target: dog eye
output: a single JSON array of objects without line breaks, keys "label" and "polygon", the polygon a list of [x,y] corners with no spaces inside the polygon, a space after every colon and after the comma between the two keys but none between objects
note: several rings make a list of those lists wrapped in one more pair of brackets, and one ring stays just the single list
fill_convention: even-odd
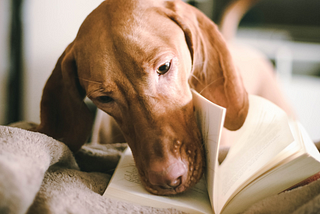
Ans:
[{"label": "dog eye", "polygon": [[171,63],[172,62],[166,62],[166,63],[162,65],[157,69],[157,73],[160,75],[162,75],[166,73],[170,69]]},{"label": "dog eye", "polygon": [[109,103],[113,101],[113,99],[111,97],[107,96],[100,96],[100,98],[99,96],[97,100],[102,103]]}]

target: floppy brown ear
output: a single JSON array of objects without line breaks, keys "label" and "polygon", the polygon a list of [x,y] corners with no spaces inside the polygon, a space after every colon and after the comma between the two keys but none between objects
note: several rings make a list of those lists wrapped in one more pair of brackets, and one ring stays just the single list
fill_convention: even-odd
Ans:
[{"label": "floppy brown ear", "polygon": [[225,41],[215,24],[201,12],[195,8],[181,1],[166,2],[166,7],[172,11],[166,14],[181,27],[185,34],[186,41],[192,56],[193,64],[193,69],[189,81],[190,86],[207,98],[213,102],[219,105],[227,108],[225,127],[230,130],[235,130],[240,128],[244,122],[249,108],[248,95],[244,87],[241,76],[235,67]]},{"label": "floppy brown ear", "polygon": [[61,141],[68,145],[70,149],[74,151],[79,149],[87,140],[92,128],[93,120],[93,116],[84,102],[85,92],[78,81],[76,64],[72,52],[72,43],[60,57],[55,67],[44,88],[41,103],[41,123],[37,129],[37,131],[41,132]]}]

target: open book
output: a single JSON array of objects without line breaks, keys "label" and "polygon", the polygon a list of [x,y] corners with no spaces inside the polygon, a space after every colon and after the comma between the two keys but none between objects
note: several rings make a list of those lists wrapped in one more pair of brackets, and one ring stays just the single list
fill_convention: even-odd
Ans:
[{"label": "open book", "polygon": [[193,90],[193,97],[198,125],[201,130],[204,142],[207,159],[207,167],[205,175],[196,186],[185,192],[175,196],[160,196],[152,195],[144,189],[140,182],[139,177],[131,152],[129,148],[125,151],[105,192],[104,196],[142,205],[164,208],[172,207],[188,213],[237,213],[243,211],[256,202],[271,195],[279,193],[320,171],[320,154],[304,129],[301,124],[288,118],[284,111],[266,99],[253,95],[249,95],[249,113],[243,126],[238,130],[231,133],[234,140],[226,158],[220,166],[218,162],[219,145],[225,114],[225,109],[212,103]]}]

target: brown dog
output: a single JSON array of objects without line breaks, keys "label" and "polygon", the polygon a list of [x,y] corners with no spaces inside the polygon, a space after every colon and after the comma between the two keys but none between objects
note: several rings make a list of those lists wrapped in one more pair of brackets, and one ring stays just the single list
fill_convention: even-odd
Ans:
[{"label": "brown dog", "polygon": [[66,49],[58,61],[44,89],[41,104],[41,123],[37,130],[64,142],[74,151],[79,149],[86,141],[92,128],[93,118],[83,100],[85,96],[89,97],[97,107],[113,117],[119,126],[131,149],[143,183],[150,192],[162,195],[174,194],[184,191],[198,182],[203,173],[204,159],[201,136],[196,124],[190,88],[193,88],[211,101],[227,108],[225,127],[230,130],[235,130],[241,127],[246,117],[248,109],[248,95],[241,78],[234,64],[225,42],[214,23],[193,7],[181,1],[147,0],[106,0],[85,19],[76,38]]}]

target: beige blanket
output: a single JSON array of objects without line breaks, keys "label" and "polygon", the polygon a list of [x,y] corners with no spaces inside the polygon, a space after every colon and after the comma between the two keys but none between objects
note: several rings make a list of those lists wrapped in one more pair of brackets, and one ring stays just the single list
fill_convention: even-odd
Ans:
[{"label": "beige blanket", "polygon": [[[107,199],[101,196],[106,188],[113,171],[126,144],[104,145],[95,146],[89,145],[84,146],[79,152],[74,155],[71,152],[64,144],[45,135],[24,130],[19,128],[0,126],[0,213],[39,213],[43,214],[48,213],[58,214],[67,213],[74,213],[79,214],[86,213],[182,213],[173,209],[160,209],[149,207],[138,206],[118,201]],[[320,179],[306,186],[295,189],[266,199],[255,204],[244,213],[320,213]]]}]

